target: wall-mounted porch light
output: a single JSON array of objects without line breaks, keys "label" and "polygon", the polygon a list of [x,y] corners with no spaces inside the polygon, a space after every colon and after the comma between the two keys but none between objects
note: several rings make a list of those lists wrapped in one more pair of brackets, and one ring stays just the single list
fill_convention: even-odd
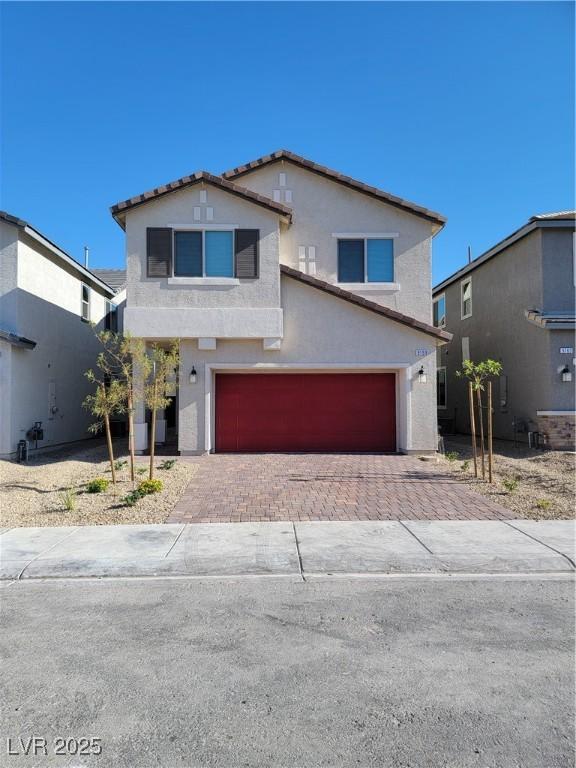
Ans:
[{"label": "wall-mounted porch light", "polygon": [[571,382],[572,380],[572,374],[570,370],[566,364],[562,369],[561,372],[561,380],[564,382]]},{"label": "wall-mounted porch light", "polygon": [[427,376],[423,366],[421,366],[418,372],[418,383],[423,384],[427,383]]},{"label": "wall-mounted porch light", "polygon": [[195,384],[197,380],[197,373],[195,367],[193,366],[189,375],[189,383],[191,384]]}]

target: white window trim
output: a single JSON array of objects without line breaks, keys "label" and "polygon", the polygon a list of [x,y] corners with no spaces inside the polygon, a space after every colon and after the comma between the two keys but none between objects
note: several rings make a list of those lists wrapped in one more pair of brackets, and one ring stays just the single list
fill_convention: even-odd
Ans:
[{"label": "white window trim", "polygon": [[[368,281],[368,256],[367,241],[374,239],[392,239],[393,235],[371,234],[367,235],[357,234],[339,234],[336,243],[336,252],[337,270],[338,268],[338,241],[350,239],[359,240],[363,240],[364,244],[364,281],[355,283],[343,282],[337,282],[337,286],[347,290],[365,291],[366,290],[383,290],[396,291],[400,290],[400,284],[396,282],[378,282]],[[396,275],[396,265],[395,250],[393,246],[393,274]]]},{"label": "white window trim", "polygon": [[[460,294],[461,316],[461,320],[466,319],[472,316],[473,310],[472,280],[471,276],[461,280],[460,287]],[[465,285],[469,283],[470,285],[470,311],[468,314],[464,314],[464,300],[463,298]]]},{"label": "white window trim", "polygon": [[444,371],[444,383],[445,401],[445,405],[437,405],[438,410],[447,410],[447,377],[446,366],[437,366],[437,373],[442,370]]},{"label": "white window trim", "polygon": [[[206,232],[217,231],[229,231],[233,234],[232,245],[232,267],[234,272],[234,233],[231,229],[214,228],[210,227],[204,228],[188,228],[172,229],[172,274],[168,279],[168,284],[186,284],[209,285],[227,285],[240,284],[240,280],[233,275],[229,277],[223,276],[209,276],[205,274],[206,266],[205,255],[206,251],[205,246],[205,236]],[[195,276],[175,275],[176,249],[175,245],[176,239],[176,234],[180,232],[201,232],[202,236],[202,276]]]},{"label": "white window trim", "polygon": [[[89,285],[85,283],[81,283],[81,311],[80,315],[83,322],[91,322],[91,290]],[[84,288],[86,288],[88,296],[87,302],[84,299]],[[84,308],[85,304],[87,307],[87,317],[84,317]]]},{"label": "white window trim", "polygon": [[382,233],[376,232],[377,233],[367,232],[349,232],[345,233],[332,233],[332,238],[343,239],[391,239],[399,237],[399,233],[395,232]]},{"label": "white window trim", "polygon": [[437,297],[433,299],[433,305],[443,299],[444,301],[444,322],[435,327],[441,328],[445,328],[446,326],[446,297],[445,293],[440,293]]}]

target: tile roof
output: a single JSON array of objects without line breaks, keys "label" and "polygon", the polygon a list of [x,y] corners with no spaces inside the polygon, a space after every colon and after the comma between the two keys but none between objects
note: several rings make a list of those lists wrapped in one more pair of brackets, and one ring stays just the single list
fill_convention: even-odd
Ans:
[{"label": "tile roof", "polygon": [[576,211],[561,211],[559,212],[554,212],[539,214],[531,217],[530,221],[543,220],[576,220]]},{"label": "tile roof", "polygon": [[390,309],[372,301],[288,266],[282,264],[280,267],[281,273],[296,280],[362,308],[432,336],[446,343],[452,339],[452,334],[397,311]]},{"label": "tile roof", "polygon": [[126,270],[122,269],[92,269],[93,273],[114,290],[115,294],[119,292],[126,286]]},{"label": "tile roof", "polygon": [[258,168],[281,160],[285,160],[310,171],[318,174],[350,188],[363,193],[376,199],[422,217],[438,225],[438,229],[442,228],[446,222],[446,218],[440,214],[428,209],[369,185],[309,160],[287,150],[282,149],[225,172],[221,176],[226,179],[236,179]]},{"label": "tile roof", "polygon": [[251,202],[266,208],[284,217],[291,218],[292,212],[290,208],[269,198],[238,185],[219,176],[214,175],[206,171],[199,171],[192,174],[173,181],[154,189],[113,205],[110,209],[115,220],[123,227],[120,217],[128,210],[175,191],[203,182],[219,187],[225,191],[243,198]]}]

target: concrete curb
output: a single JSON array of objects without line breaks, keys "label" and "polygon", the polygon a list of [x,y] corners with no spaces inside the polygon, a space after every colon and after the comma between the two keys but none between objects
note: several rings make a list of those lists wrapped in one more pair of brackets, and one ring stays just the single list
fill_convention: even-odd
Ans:
[{"label": "concrete curb", "polygon": [[0,532],[0,579],[12,581],[52,578],[82,578],[178,576],[235,577],[265,575],[287,576],[302,580],[325,575],[432,574],[458,574],[569,573],[575,570],[575,521],[407,521],[237,523],[223,524],[93,526],[60,528],[13,528]]}]

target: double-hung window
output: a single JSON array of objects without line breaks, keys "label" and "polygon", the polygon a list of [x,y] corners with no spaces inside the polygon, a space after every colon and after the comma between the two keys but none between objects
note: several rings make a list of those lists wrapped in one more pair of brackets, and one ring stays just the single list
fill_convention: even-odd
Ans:
[{"label": "double-hung window", "polygon": [[191,231],[174,231],[174,277],[234,277],[234,239],[232,231],[191,230]]},{"label": "double-hung window", "polygon": [[113,332],[117,332],[118,328],[117,321],[117,306],[113,303],[109,301],[106,302],[105,329]]},{"label": "double-hung window", "polygon": [[465,319],[472,316],[472,282],[471,278],[461,281],[461,319]]},{"label": "double-hung window", "polygon": [[437,367],[437,407],[444,410],[447,406],[447,386],[446,367]]},{"label": "double-hung window", "polygon": [[434,300],[433,305],[433,323],[435,327],[442,328],[446,327],[446,305],[445,294],[442,294]]},{"label": "double-hung window", "polygon": [[394,283],[394,265],[393,240],[386,238],[347,238],[338,240],[338,283]]},{"label": "double-hung window", "polygon": [[90,322],[90,289],[88,285],[81,283],[81,317],[83,321]]}]

